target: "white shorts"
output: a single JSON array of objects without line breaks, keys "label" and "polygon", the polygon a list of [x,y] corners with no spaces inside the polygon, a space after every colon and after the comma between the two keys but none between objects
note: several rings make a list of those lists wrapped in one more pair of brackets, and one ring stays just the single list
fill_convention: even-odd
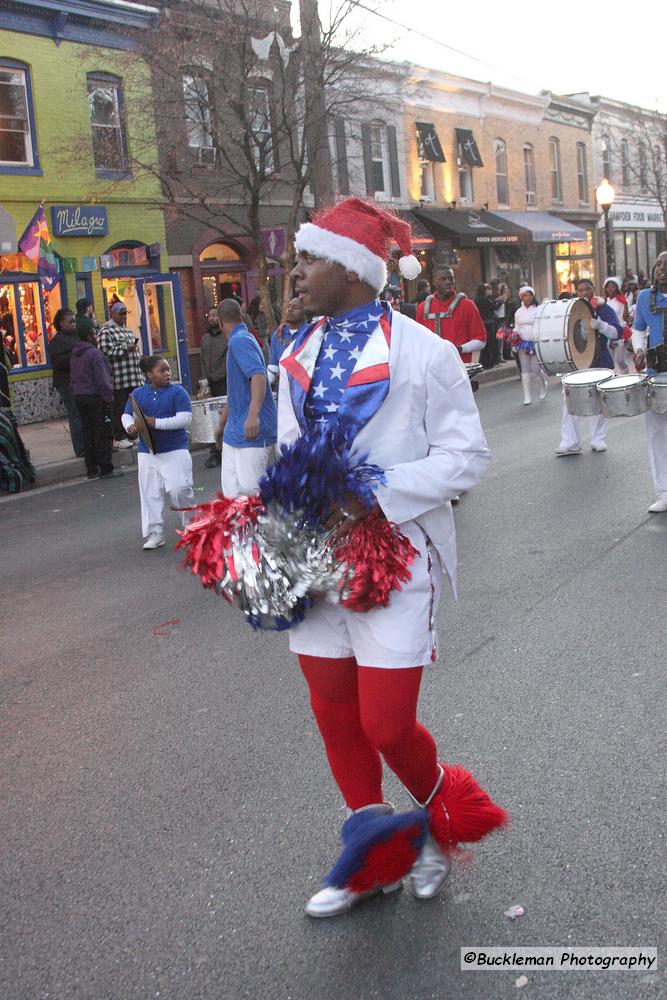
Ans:
[{"label": "white shorts", "polygon": [[437,643],[434,621],[442,589],[442,569],[437,551],[427,540],[425,533],[414,521],[401,525],[401,530],[420,552],[410,567],[412,578],[400,591],[393,591],[388,607],[360,613],[347,610],[341,606],[318,601],[307,613],[303,622],[289,630],[289,647],[293,653],[330,658],[354,657],[360,666],[392,669],[422,666],[437,659]]},{"label": "white shorts", "polygon": [[264,473],[273,456],[274,446],[267,446],[243,448],[237,448],[223,442],[221,465],[221,488],[224,496],[232,498],[243,496],[251,496],[257,493],[258,482]]}]

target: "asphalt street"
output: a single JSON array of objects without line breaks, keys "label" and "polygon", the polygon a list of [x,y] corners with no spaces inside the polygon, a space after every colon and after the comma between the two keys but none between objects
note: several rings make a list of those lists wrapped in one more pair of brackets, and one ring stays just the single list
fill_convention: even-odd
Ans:
[{"label": "asphalt street", "polygon": [[[173,547],[142,552],[135,474],[107,482],[77,483],[0,501],[2,539],[0,855],[0,997],[4,1000],[439,1000],[514,998],[667,998],[664,972],[529,971],[523,987],[517,971],[460,971],[460,948],[476,946],[658,946],[660,964],[665,955],[664,701],[667,516],[646,513],[653,497],[642,418],[610,421],[607,453],[556,459],[561,402],[553,379],[547,401],[523,408],[517,379],[483,387],[476,396],[494,460],[483,482],[456,509],[460,562],[459,603],[446,596],[439,611],[441,661],[426,671],[420,710],[448,760],[466,764],[513,817],[509,829],[474,848],[472,862],[457,864],[443,893],[431,902],[417,901],[408,890],[368,901],[349,915],[326,921],[310,921],[302,908],[337,855],[340,806],[308,708],[306,691],[283,635],[253,632],[236,611],[179,570]],[[218,477],[195,455],[197,498],[212,497]],[[399,785],[389,777],[385,797],[403,807],[409,805]],[[526,915],[511,921],[504,912],[519,903]]]}]

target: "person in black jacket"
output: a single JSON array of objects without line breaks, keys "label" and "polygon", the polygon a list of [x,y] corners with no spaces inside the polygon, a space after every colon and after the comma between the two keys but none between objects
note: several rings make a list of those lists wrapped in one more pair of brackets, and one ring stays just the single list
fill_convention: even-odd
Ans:
[{"label": "person in black jacket", "polygon": [[486,343],[480,354],[480,362],[486,369],[494,367],[496,363],[496,322],[495,311],[498,303],[493,299],[490,285],[482,283],[478,287],[475,302],[486,331]]},{"label": "person in black jacket", "polygon": [[70,360],[73,349],[79,341],[75,334],[75,314],[70,310],[65,308],[57,311],[53,319],[56,332],[49,344],[49,353],[53,374],[53,386],[58,393],[67,411],[70,434],[75,455],[79,457],[84,457],[84,433],[78,408],[70,389]]}]

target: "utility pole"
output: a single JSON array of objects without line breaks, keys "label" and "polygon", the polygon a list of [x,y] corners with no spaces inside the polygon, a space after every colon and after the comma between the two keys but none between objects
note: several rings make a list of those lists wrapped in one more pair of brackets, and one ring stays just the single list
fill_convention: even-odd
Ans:
[{"label": "utility pole", "polygon": [[311,184],[316,208],[327,207],[334,199],[333,174],[328,134],[329,128],[323,79],[324,73],[320,22],[316,0],[299,0],[306,113],[304,125],[307,149],[311,168]]}]

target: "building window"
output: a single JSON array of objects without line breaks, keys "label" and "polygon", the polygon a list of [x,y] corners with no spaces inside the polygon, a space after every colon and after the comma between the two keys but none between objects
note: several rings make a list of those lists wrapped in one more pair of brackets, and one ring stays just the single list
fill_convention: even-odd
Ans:
[{"label": "building window", "polygon": [[261,173],[272,173],[274,169],[274,155],[270,98],[269,91],[266,86],[253,86],[248,89],[248,122],[253,150],[253,156],[256,168]]},{"label": "building window", "polygon": [[420,161],[420,198],[425,201],[433,201],[435,197],[435,190],[434,167],[433,162],[427,161]]},{"label": "building window", "polygon": [[497,201],[499,205],[509,205],[509,190],[507,172],[507,165],[506,146],[504,140],[500,139],[494,139],[494,149],[496,177]]},{"label": "building window", "polygon": [[604,136],[602,139],[602,168],[603,178],[604,178],[611,182],[612,178],[612,159],[610,141],[608,136]]},{"label": "building window", "polygon": [[638,159],[639,171],[638,169],[640,189],[643,194],[647,191],[648,184],[647,161],[645,144],[642,142],[638,142]]},{"label": "building window", "polygon": [[562,202],[562,191],[561,168],[559,139],[552,137],[549,141],[550,169],[551,177],[551,194],[553,202]]},{"label": "building window", "polygon": [[209,88],[209,83],[205,78],[187,74],[183,74],[183,88],[185,111],[186,130],[188,141],[188,145],[192,148],[210,148],[214,146],[211,124],[211,110]]},{"label": "building window", "polygon": [[474,199],[473,178],[472,169],[468,164],[460,163],[458,168],[459,186],[460,199],[462,203],[472,203]]},{"label": "building window", "polygon": [[622,182],[623,187],[628,187],[630,183],[629,154],[629,145],[627,140],[623,139],[620,144],[621,160]]},{"label": "building window", "polygon": [[526,207],[533,207],[537,204],[536,191],[535,172],[534,151],[532,145],[526,143],[523,148],[524,175],[526,195]]},{"label": "building window", "polygon": [[578,142],[576,147],[577,157],[577,174],[579,199],[580,203],[585,204],[589,201],[587,169],[586,150],[584,143]]},{"label": "building window", "polygon": [[385,126],[378,124],[371,124],[370,131],[371,155],[371,166],[373,182],[373,189],[376,194],[388,193],[386,182],[389,174],[388,165],[388,153]]},{"label": "building window", "polygon": [[31,104],[30,82],[27,70],[0,63],[0,166],[8,166],[31,167],[35,165],[35,152],[30,118]]},{"label": "building window", "polygon": [[36,280],[30,280],[28,276],[23,280],[4,279],[0,274],[0,330],[13,369],[42,367],[49,364],[46,345],[55,332],[51,318],[62,305],[61,284],[59,280],[49,292]]},{"label": "building window", "polygon": [[92,127],[93,151],[96,171],[101,174],[126,175],[128,171],[127,148],[123,116],[122,84],[119,79],[100,74],[89,74],[87,80],[89,109]]}]

